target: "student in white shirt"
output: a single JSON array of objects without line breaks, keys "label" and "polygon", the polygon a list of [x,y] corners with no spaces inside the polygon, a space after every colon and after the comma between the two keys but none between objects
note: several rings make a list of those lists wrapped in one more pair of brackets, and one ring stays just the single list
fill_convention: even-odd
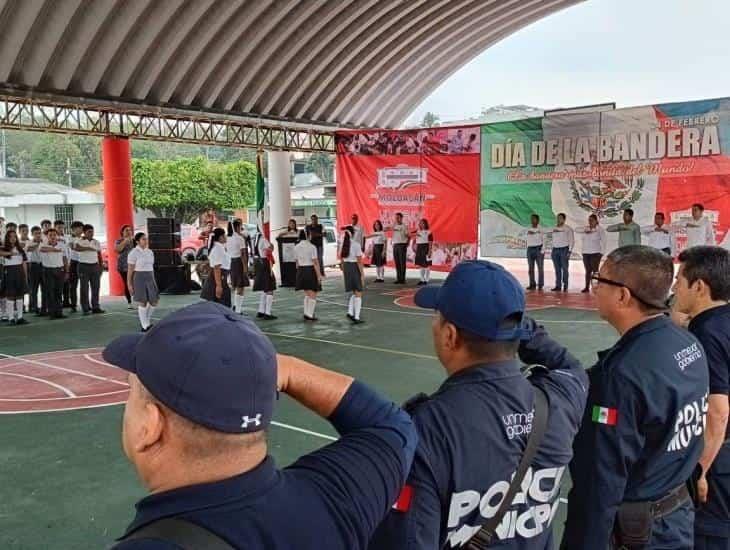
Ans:
[{"label": "student in white shirt", "polygon": [[81,304],[84,315],[105,313],[99,306],[100,284],[102,269],[101,246],[98,240],[94,239],[94,227],[87,223],[83,228],[83,234],[81,238],[74,240],[73,249],[78,252],[79,262],[78,268],[80,281],[81,295]]},{"label": "student in white shirt", "polygon": [[[68,280],[69,294],[70,311],[76,313],[79,300],[79,275],[78,271],[79,259],[79,252],[75,250],[74,246],[78,240],[82,237],[84,224],[77,220],[72,222],[70,227],[71,233],[67,240],[67,247],[69,263],[69,278]],[[125,276],[124,283],[126,290],[126,278]]]},{"label": "student in white shirt", "polygon": [[[519,234],[526,238],[526,255],[528,263],[529,285],[526,290],[542,290],[544,286],[544,255],[543,251],[545,231],[539,226],[540,218],[538,214],[531,214],[531,226]],[[538,276],[537,283],[535,279],[535,266],[537,266]]]},{"label": "student in white shirt", "polygon": [[670,256],[674,255],[675,248],[674,235],[671,227],[665,225],[665,215],[661,212],[656,212],[654,220],[654,225],[642,227],[641,232],[648,236],[648,246],[661,250]]},{"label": "student in white shirt", "polygon": [[415,263],[420,269],[421,280],[419,281],[418,286],[427,285],[430,279],[430,268],[432,264],[433,236],[429,226],[428,220],[424,218],[419,221],[418,230],[414,232],[415,254]]},{"label": "student in white shirt", "polygon": [[359,243],[353,239],[354,229],[350,226],[346,226],[343,241],[340,252],[340,256],[342,263],[342,268],[345,285],[345,291],[351,293],[349,300],[347,317],[351,320],[353,324],[360,324],[363,322],[360,317],[362,305],[362,296],[364,285],[364,272],[362,255],[362,250]]},{"label": "student in white shirt", "polygon": [[228,224],[228,233],[225,247],[231,259],[230,278],[233,291],[232,297],[233,305],[233,310],[242,315],[244,312],[244,292],[246,287],[250,286],[248,274],[248,242],[249,238],[240,220],[236,219]]},{"label": "student in white shirt", "polygon": [[715,232],[711,220],[704,216],[704,206],[698,203],[692,204],[692,219],[674,224],[675,228],[685,229],[687,237],[686,249],[694,246],[715,245]]},{"label": "student in white shirt", "polygon": [[134,300],[138,305],[138,314],[142,332],[147,332],[152,326],[152,315],[159,302],[159,293],[154,274],[154,252],[149,249],[147,236],[140,231],[134,237],[133,241],[136,246],[127,254],[127,285],[132,291]]},{"label": "student in white shirt", "polygon": [[210,272],[203,285],[201,292],[201,298],[205,300],[212,301],[226,306],[231,308],[231,290],[228,284],[228,275],[231,265],[231,259],[226,249],[225,245],[227,241],[226,230],[219,227],[214,229],[211,235],[208,253],[208,261],[210,268]]},{"label": "student in white shirt", "polygon": [[380,220],[376,220],[373,225],[373,233],[364,237],[367,239],[372,239],[373,243],[371,262],[376,268],[376,278],[374,282],[379,283],[384,283],[384,273],[386,261],[386,252],[385,247],[387,239],[384,230],[382,222]]},{"label": "student in white shirt", "polygon": [[585,288],[580,292],[587,293],[590,291],[591,281],[593,274],[598,272],[601,259],[605,252],[607,236],[605,229],[599,225],[598,219],[595,214],[590,214],[588,221],[588,226],[583,228],[577,228],[575,231],[583,234],[582,243],[582,254],[585,271]]},{"label": "student in white shirt", "polygon": [[[48,242],[47,238],[47,234],[48,232],[52,227],[52,223],[50,220],[44,219],[46,220],[42,220],[40,224],[42,232],[43,240],[44,244]],[[57,234],[57,238],[59,237]]]},{"label": "student in white shirt", "polygon": [[557,224],[552,230],[552,245],[551,258],[554,266],[556,279],[555,287],[550,290],[554,291],[562,291],[567,292],[569,284],[569,262],[574,244],[574,232],[572,228],[566,224],[566,215],[560,212],[557,216]]},{"label": "student in white shirt", "polygon": [[406,271],[407,251],[408,243],[410,239],[410,235],[407,227],[403,222],[403,213],[396,213],[395,218],[395,224],[391,227],[386,228],[386,230],[391,230],[392,234],[393,254],[396,271],[396,279],[395,284],[406,284]]},{"label": "student in white shirt", "polygon": [[354,234],[354,240],[360,244],[362,249],[364,249],[365,243],[365,232],[363,226],[359,222],[359,218],[358,214],[353,214],[351,217],[351,224],[353,228]]},{"label": "student in white shirt", "polygon": [[[269,240],[264,236],[260,228],[259,229],[254,247],[254,254],[255,258],[254,267],[255,271],[253,291],[257,292],[261,292],[260,301],[257,314],[257,318],[265,320],[273,320],[278,318],[271,313],[273,304],[273,294],[276,287],[276,282],[272,267],[273,257],[273,246]],[[316,237],[310,231],[309,238],[312,239]]]},{"label": "student in white shirt", "polygon": [[27,256],[19,241],[16,230],[8,230],[5,235],[2,248],[0,248],[0,254],[4,259],[4,273],[0,295],[5,302],[8,319],[11,325],[23,325],[28,323],[23,317],[24,296],[28,291],[28,279]]},{"label": "student in white shirt", "polygon": [[299,241],[294,248],[294,252],[297,268],[295,290],[303,290],[305,294],[304,301],[304,321],[316,321],[315,312],[317,295],[321,288],[321,284],[322,278],[318,263],[318,259],[317,248],[307,240],[306,233],[303,229],[299,234]]},{"label": "student in white shirt", "polygon": [[[58,237],[58,242],[65,246],[70,261],[71,259],[71,245],[73,240],[65,235],[65,222],[62,220],[56,220],[54,224]],[[63,308],[70,308],[72,304],[70,298],[70,277],[64,282],[63,293]]]},{"label": "student in white shirt", "polygon": [[62,301],[63,283],[68,277],[68,262],[65,245],[58,242],[56,230],[51,228],[46,231],[46,241],[40,245],[41,260],[43,268],[44,286],[44,300],[46,301],[48,313],[50,319],[62,319],[66,317],[63,313],[62,308]]},{"label": "student in white shirt", "polygon": [[[26,252],[28,256],[29,266],[29,312],[37,314],[41,316],[43,311],[47,314],[45,302],[43,283],[43,271],[40,248],[42,244],[42,234],[40,226],[35,226],[31,228],[31,237],[26,246]],[[41,290],[41,301],[39,308],[38,295],[39,290]]]}]

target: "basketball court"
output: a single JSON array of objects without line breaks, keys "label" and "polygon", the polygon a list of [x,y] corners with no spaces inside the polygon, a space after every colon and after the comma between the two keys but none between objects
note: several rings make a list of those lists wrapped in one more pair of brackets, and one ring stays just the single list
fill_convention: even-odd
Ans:
[{"label": "basketball court", "polygon": [[[102,548],[120,534],[133,516],[135,501],[146,494],[120,449],[120,430],[123,408],[128,389],[125,373],[108,365],[101,358],[101,349],[116,335],[138,330],[137,315],[121,301],[112,298],[104,304],[107,314],[86,317],[74,316],[64,321],[31,320],[30,326],[0,328],[0,439],[6,443],[0,448],[0,482],[4,498],[0,502],[0,548]],[[301,295],[288,288],[276,290],[274,310],[279,319],[258,324],[281,353],[291,354],[366,381],[399,403],[415,393],[434,391],[445,377],[431,346],[431,313],[414,307],[413,296],[416,289],[412,273],[407,287],[373,283],[370,273],[364,300],[363,325],[353,326],[346,320],[346,298],[338,271],[331,269],[316,309],[320,322],[305,325],[301,320]],[[596,316],[591,297],[574,290],[567,294],[527,293],[531,315],[545,324],[551,332],[588,366],[598,350],[610,346],[616,339],[614,331]],[[280,400],[269,436],[270,452],[281,466],[335,438],[335,431],[326,423],[285,396]],[[163,296],[156,318],[199,299],[192,296]],[[257,296],[247,293],[246,311],[255,312]],[[508,263],[521,280],[525,277],[519,262]],[[564,507],[555,525],[561,531]],[[572,278],[580,283],[578,272]]]}]

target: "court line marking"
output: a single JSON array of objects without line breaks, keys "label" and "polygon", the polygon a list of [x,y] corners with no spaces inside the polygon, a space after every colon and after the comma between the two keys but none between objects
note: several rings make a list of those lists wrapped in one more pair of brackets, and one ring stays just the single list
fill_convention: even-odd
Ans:
[{"label": "court line marking", "polygon": [[[55,401],[63,401],[71,398],[69,397],[57,397],[55,398],[0,398],[0,402],[27,402],[29,403]],[[124,389],[115,391],[97,394],[83,395],[76,395],[75,398],[80,399],[88,399],[120,394],[127,393],[130,389]],[[8,375],[13,373],[4,373]]]},{"label": "court line marking", "polygon": [[73,407],[64,408],[31,410],[17,411],[4,411],[0,410],[0,415],[34,414],[37,413],[64,412],[69,412],[79,410],[99,408],[110,406],[123,405],[127,400],[116,402]]},{"label": "court line marking", "polygon": [[84,354],[83,357],[89,361],[90,361],[106,367],[118,368],[108,363],[107,362],[98,360],[91,357],[90,354]]},{"label": "court line marking", "polygon": [[[74,398],[78,397],[76,394],[67,388],[61,385],[48,380],[46,380],[28,375],[16,373],[4,372],[0,372],[0,376],[12,376],[24,379],[26,379],[46,384],[57,389],[67,395],[68,398]],[[0,401],[4,401],[4,399],[0,399]]]},{"label": "court line marking", "polygon": [[79,375],[123,386],[128,387],[129,385],[125,382],[88,373],[54,365],[40,361],[26,359],[21,356],[14,356],[2,353],[0,353],[0,357],[37,365],[70,373]]},{"label": "court line marking", "polygon": [[[22,357],[29,358],[33,358],[36,360],[45,360],[62,359],[82,356],[87,350],[92,352],[99,348],[80,348],[77,350],[67,350],[70,351],[76,351],[80,353],[66,353],[66,350],[60,351],[54,351],[42,353],[30,354]],[[5,363],[5,361],[11,361],[10,359],[0,358],[0,369],[2,369],[23,364],[15,362]]]},{"label": "court line marking", "polygon": [[339,438],[309,430],[295,426],[275,421],[271,421],[271,425],[283,428],[302,433],[327,440],[332,441],[337,441]]}]

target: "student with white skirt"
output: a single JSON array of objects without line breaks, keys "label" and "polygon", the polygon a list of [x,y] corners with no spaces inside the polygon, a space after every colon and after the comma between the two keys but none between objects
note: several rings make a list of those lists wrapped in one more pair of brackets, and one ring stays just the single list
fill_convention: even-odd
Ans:
[{"label": "student with white skirt", "polygon": [[231,259],[230,276],[231,286],[233,290],[232,298],[233,304],[233,310],[243,315],[244,293],[245,288],[251,285],[248,276],[248,245],[247,243],[248,235],[242,228],[242,222],[237,219],[228,225],[228,234],[225,246],[228,253]]},{"label": "student with white skirt", "polygon": [[147,236],[140,231],[134,237],[133,242],[136,246],[127,254],[127,286],[132,292],[132,297],[138,305],[138,314],[141,326],[143,332],[147,332],[152,326],[152,314],[159,301],[159,292],[154,275],[154,252],[149,249]]},{"label": "student with white skirt", "polygon": [[354,231],[352,226],[345,227],[345,233],[340,253],[340,257],[342,262],[342,270],[344,275],[345,291],[351,293],[348,305],[348,312],[347,317],[355,324],[359,324],[363,322],[360,318],[362,303],[362,296],[364,284],[363,254],[360,244],[354,240]]},{"label": "student with white skirt", "polygon": [[294,254],[296,259],[297,269],[295,290],[303,290],[305,294],[304,301],[304,321],[317,321],[315,313],[317,293],[321,291],[321,272],[318,259],[318,253],[317,249],[306,237],[306,233],[303,229],[299,234],[299,241],[294,248]]}]

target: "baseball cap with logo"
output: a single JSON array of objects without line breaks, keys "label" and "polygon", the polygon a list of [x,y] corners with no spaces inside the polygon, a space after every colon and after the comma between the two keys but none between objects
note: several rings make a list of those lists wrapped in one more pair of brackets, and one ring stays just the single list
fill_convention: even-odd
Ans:
[{"label": "baseball cap with logo", "polygon": [[155,398],[181,416],[193,422],[217,431],[229,433],[244,433],[264,430],[270,424],[277,394],[277,364],[276,353],[271,343],[255,324],[221,305],[210,302],[203,302],[186,307],[169,315],[147,332],[122,336],[110,343],[103,352],[104,360],[137,375],[144,386]]},{"label": "baseball cap with logo", "polygon": [[461,329],[491,341],[505,341],[530,339],[531,333],[523,321],[516,324],[507,322],[511,316],[524,314],[526,305],[524,292],[515,277],[499,265],[488,261],[475,260],[461,262],[451,272],[441,286],[430,286],[421,288],[415,295],[415,303],[420,307],[439,311],[446,320]]}]

